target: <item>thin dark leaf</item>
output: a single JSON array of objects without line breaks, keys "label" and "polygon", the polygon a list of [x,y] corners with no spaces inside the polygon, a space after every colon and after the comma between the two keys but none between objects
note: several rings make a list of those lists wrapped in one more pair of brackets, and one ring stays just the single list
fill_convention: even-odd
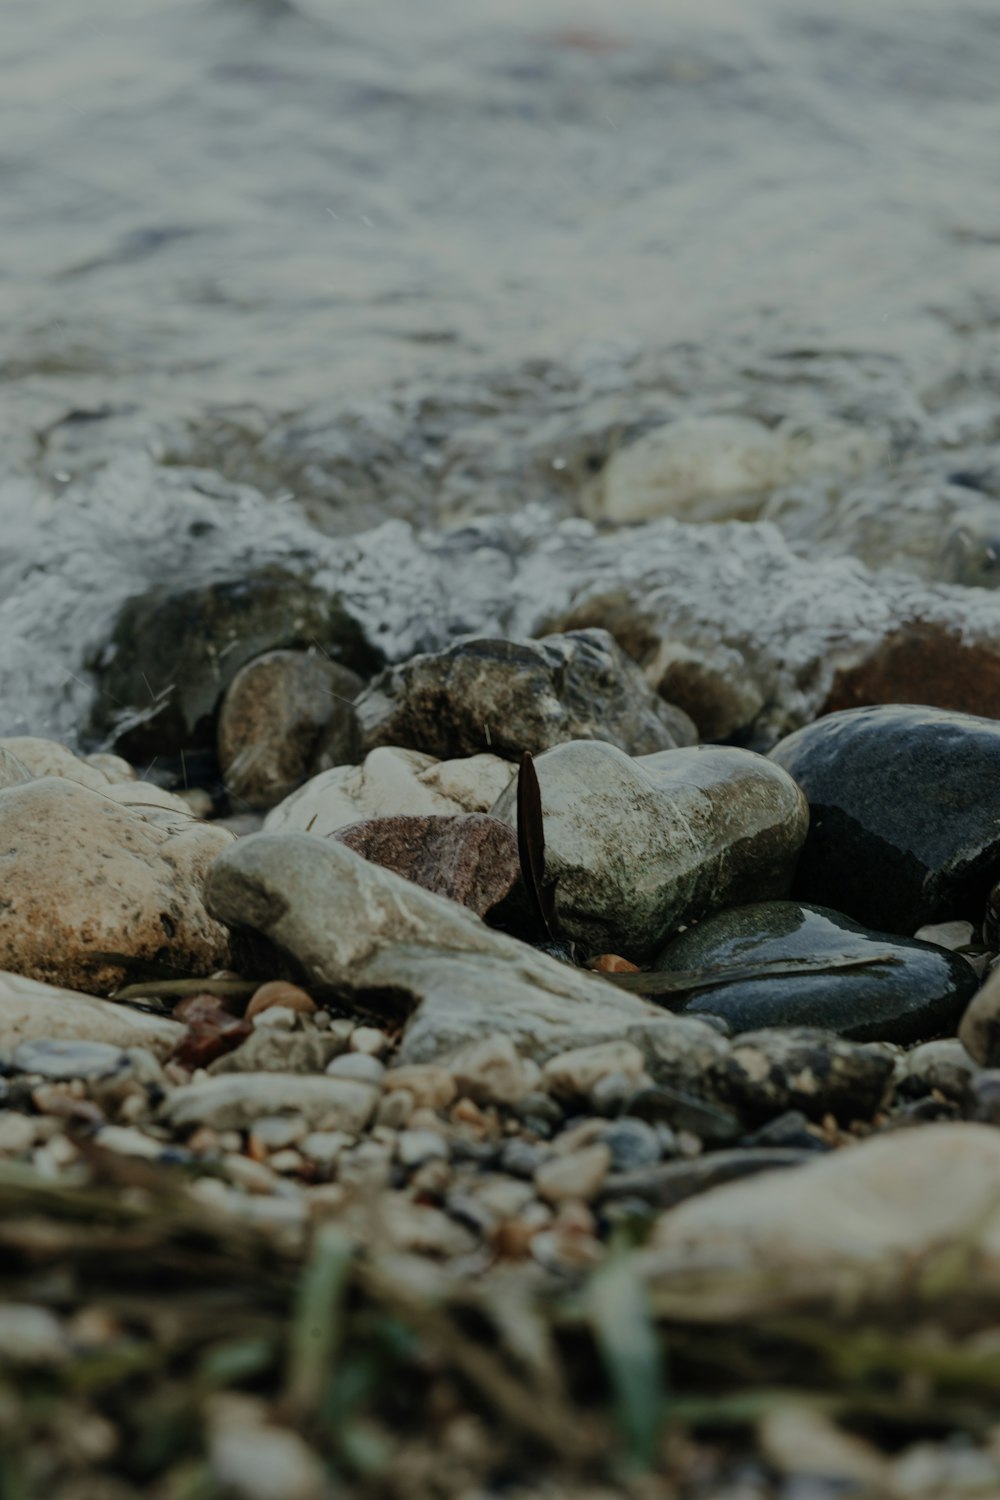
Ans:
[{"label": "thin dark leaf", "polygon": [[517,841],[522,879],[531,901],[534,913],[550,942],[557,942],[557,925],[554,900],[554,887],[546,884],[544,824],[539,784],[530,752],[522,754],[517,783]]}]

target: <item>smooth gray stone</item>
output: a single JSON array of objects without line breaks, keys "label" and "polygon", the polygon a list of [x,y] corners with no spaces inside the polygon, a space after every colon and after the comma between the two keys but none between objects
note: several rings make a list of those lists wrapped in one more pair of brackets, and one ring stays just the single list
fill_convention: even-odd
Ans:
[{"label": "smooth gray stone", "polygon": [[796,1167],[815,1160],[814,1153],[808,1150],[745,1148],[714,1152],[694,1158],[613,1174],[607,1178],[600,1194],[601,1202],[635,1197],[661,1209],[669,1208],[695,1195],[736,1179],[779,1168]]},{"label": "smooth gray stone", "polygon": [[522,1054],[540,1061],[575,1046],[619,1037],[631,1027],[666,1034],[668,1051],[682,1052],[687,1039],[697,1051],[708,1034],[713,1048],[726,1045],[702,1024],[667,1016],[638,996],[623,994],[595,975],[570,967],[486,926],[470,911],[360,857],[344,845],[305,834],[257,834],[232,845],[211,867],[205,894],[212,911],[231,925],[255,930],[294,958],[314,996],[335,996],[340,1004],[353,993],[367,1012],[378,1011],[388,1020],[409,1017],[398,1063],[430,1062],[447,1056],[476,1037],[507,1036]]},{"label": "smooth gray stone", "polygon": [[[779,897],[789,893],[797,856],[808,825],[808,806],[794,781],[767,759],[745,750],[718,746],[677,749],[632,759],[610,744],[580,740],[559,745],[536,759],[544,824],[546,876],[555,883],[555,909],[562,930],[588,953],[616,952],[638,963],[650,957],[684,923],[753,897]],[[493,815],[516,825],[516,786],[510,785],[493,808]]]},{"label": "smooth gray stone", "polygon": [[105,1077],[128,1067],[128,1057],[122,1049],[103,1042],[69,1039],[40,1039],[21,1042],[13,1051],[12,1066],[19,1071],[36,1074],[55,1081]]},{"label": "smooth gray stone", "polygon": [[[721,1015],[737,1033],[768,1027],[818,1027],[858,1041],[914,1042],[953,1032],[979,982],[966,960],[932,944],[869,931],[838,912],[792,902],[764,902],[720,912],[682,934],[658,954],[653,967],[660,972],[762,966],[759,976],[706,985],[670,999],[685,1014],[704,1012]],[[768,972],[767,964],[802,962],[801,972]],[[860,967],[837,967],[845,961]]]}]

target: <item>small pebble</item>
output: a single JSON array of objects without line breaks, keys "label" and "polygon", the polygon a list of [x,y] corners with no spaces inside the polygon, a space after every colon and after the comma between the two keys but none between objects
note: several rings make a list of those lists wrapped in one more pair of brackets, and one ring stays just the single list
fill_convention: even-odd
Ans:
[{"label": "small pebble", "polygon": [[565,1156],[555,1156],[540,1165],[534,1175],[535,1187],[540,1197],[551,1203],[558,1203],[569,1198],[578,1198],[586,1201],[596,1196],[608,1174],[612,1158],[610,1148],[605,1144],[600,1142]]},{"label": "small pebble", "polygon": [[317,1164],[327,1166],[332,1164],[344,1149],[348,1149],[354,1145],[355,1138],[344,1131],[315,1131],[307,1134],[300,1142],[300,1149],[303,1155]]},{"label": "small pebble", "polygon": [[386,1067],[374,1054],[363,1052],[351,1051],[334,1058],[325,1069],[327,1075],[360,1079],[373,1084],[380,1084]]},{"label": "small pebble", "polygon": [[382,1083],[385,1091],[391,1092],[397,1089],[406,1089],[416,1105],[439,1109],[446,1108],[458,1097],[455,1083],[448,1069],[434,1064],[413,1064],[401,1067],[389,1069],[384,1076]]},{"label": "small pebble", "polygon": [[38,1075],[51,1080],[62,1080],[106,1077],[128,1067],[128,1057],[121,1049],[106,1043],[70,1039],[66,1040],[47,1039],[21,1042],[14,1050],[11,1064],[16,1071]]},{"label": "small pebble", "polygon": [[408,1129],[399,1134],[396,1144],[396,1155],[401,1164],[406,1167],[415,1167],[431,1158],[448,1158],[448,1145],[441,1135],[433,1131]]},{"label": "small pebble", "polygon": [[361,1026],[354,1028],[351,1034],[349,1046],[351,1051],[370,1055],[379,1058],[384,1057],[391,1047],[390,1039],[382,1029]]},{"label": "small pebble", "polygon": [[398,1089],[391,1093],[384,1093],[378,1104],[375,1117],[377,1124],[396,1130],[404,1129],[410,1119],[414,1109],[414,1097],[408,1089]]},{"label": "small pebble", "polygon": [[653,1164],[661,1159],[661,1145],[655,1128],[642,1120],[625,1118],[618,1120],[604,1128],[599,1138],[611,1151],[611,1170],[622,1171]]},{"label": "small pebble", "polygon": [[295,985],[284,981],[270,981],[260,986],[251,998],[245,1013],[246,1019],[254,1020],[270,1008],[277,1007],[305,1014],[313,1014],[317,1009],[316,1003],[306,991]]}]

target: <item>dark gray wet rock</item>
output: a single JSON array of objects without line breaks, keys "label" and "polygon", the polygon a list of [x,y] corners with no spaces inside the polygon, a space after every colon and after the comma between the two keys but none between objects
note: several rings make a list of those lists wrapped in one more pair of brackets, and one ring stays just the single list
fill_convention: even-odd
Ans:
[{"label": "dark gray wet rock", "polygon": [[947,1038],[924,1043],[899,1057],[896,1063],[894,1092],[896,1098],[905,1101],[923,1097],[931,1093],[938,1093],[963,1105],[969,1098],[973,1079],[979,1070],[977,1064],[959,1038]]},{"label": "dark gray wet rock", "polygon": [[789,1110],[772,1119],[746,1137],[742,1144],[747,1148],[785,1148],[823,1153],[830,1151],[832,1146],[801,1110]]},{"label": "dark gray wet rock", "polygon": [[92,732],[108,738],[119,752],[133,759],[215,748],[215,712],[241,666],[276,648],[315,647],[346,666],[369,673],[382,664],[377,652],[367,644],[357,623],[344,609],[337,594],[286,567],[268,564],[203,585],[164,584],[131,598],[121,608],[107,644],[89,663],[97,691],[92,714]]},{"label": "dark gray wet rock", "polygon": [[129,1060],[124,1051],[110,1044],[73,1039],[61,1040],[40,1039],[21,1042],[13,1051],[11,1065],[17,1071],[39,1075],[51,1080],[93,1079],[106,1077],[127,1068]]},{"label": "dark gray wet rock", "polygon": [[889,1053],[854,1043],[826,1031],[802,1028],[765,1030],[741,1034],[711,1070],[711,1083],[720,1097],[727,1100],[751,1121],[767,1120],[793,1109],[815,1120],[829,1113],[843,1120],[871,1118],[881,1104],[894,1070],[893,1058]]},{"label": "dark gray wet rock", "polygon": [[226,791],[238,806],[264,810],[275,806],[316,772],[354,760],[356,747],[352,701],[364,685],[362,677],[315,649],[269,651],[245,664],[231,681],[218,711],[217,756]]},{"label": "dark gray wet rock", "polygon": [[[793,780],[766,758],[729,746],[684,748],[632,759],[612,745],[577,739],[547,751],[535,761],[544,820],[546,877],[555,883],[555,910],[563,932],[590,954],[617,953],[637,963],[651,956],[681,925],[716,909],[755,897],[787,895],[809,816],[805,801]],[[492,814],[513,825],[516,820],[516,787],[511,785],[497,801]]]},{"label": "dark gray wet rock", "polygon": [[624,1172],[613,1173],[606,1179],[601,1192],[602,1205],[620,1199],[636,1199],[660,1209],[666,1209],[720,1184],[764,1172],[803,1165],[815,1159],[813,1151],[782,1148],[747,1148],[714,1152],[688,1160],[674,1161]]},{"label": "dark gray wet rock", "polygon": [[[731,1111],[694,1095],[661,1084],[636,1091],[626,1105],[628,1114],[644,1121],[667,1124],[675,1131],[689,1131],[708,1145],[722,1145],[732,1143],[742,1134],[743,1127],[739,1118]],[[714,1076],[710,1068],[706,1083]],[[720,1066],[727,1054],[723,1053],[719,1061]]]},{"label": "dark gray wet rock", "polygon": [[873,927],[906,934],[927,923],[981,915],[989,888],[1000,874],[1000,723],[990,719],[928,707],[887,705],[832,713],[779,742],[770,756],[799,782],[810,804],[810,825],[794,886],[797,898],[834,907]]},{"label": "dark gray wet rock", "polygon": [[615,1121],[606,1128],[599,1137],[611,1150],[611,1172],[625,1172],[650,1166],[658,1162],[663,1154],[657,1132],[643,1120],[625,1118]]},{"label": "dark gray wet rock", "polygon": [[686,1014],[713,1013],[725,1017],[736,1034],[766,1027],[815,1027],[858,1041],[918,1042],[953,1032],[979,981],[963,958],[932,944],[871,931],[839,913],[825,908],[786,901],[757,903],[718,913],[682,934],[657,955],[655,969],[663,972],[729,968],[754,971],[755,975],[707,985],[664,999]]},{"label": "dark gray wet rock", "polygon": [[568,740],[595,739],[611,743],[630,755],[641,755],[697,742],[697,732],[687,715],[667,704],[650,687],[642,672],[605,630],[591,629],[533,640],[509,640],[485,637],[459,640],[440,653],[418,655],[381,673],[359,697],[355,705],[362,753],[384,745],[415,749],[444,759],[486,751],[515,759],[526,751],[536,755]]},{"label": "dark gray wet rock", "polygon": [[459,903],[483,917],[510,897],[521,876],[517,837],[508,824],[484,814],[461,816],[399,816],[369,819],[338,829],[333,837],[369,861],[390,870],[439,895]]}]

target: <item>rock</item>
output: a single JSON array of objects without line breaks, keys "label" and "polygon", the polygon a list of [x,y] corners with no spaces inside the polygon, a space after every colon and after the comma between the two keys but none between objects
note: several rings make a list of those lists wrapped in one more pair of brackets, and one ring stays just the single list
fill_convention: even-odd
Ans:
[{"label": "rock", "polygon": [[107,1077],[128,1067],[128,1055],[118,1047],[99,1041],[76,1039],[38,1039],[20,1042],[12,1054],[12,1068],[18,1071],[36,1074],[51,1080],[91,1079]]},{"label": "rock", "polygon": [[694,1093],[700,1091],[710,1068],[727,1051],[728,1043],[722,1035],[704,1020],[675,1015],[672,1027],[632,1025],[627,1030],[627,1039],[636,1045],[642,1053],[646,1070],[657,1084]]},{"label": "rock", "polygon": [[617,993],[606,981],[561,963],[485,926],[470,912],[358,857],[341,844],[304,835],[273,835],[261,833],[232,846],[213,866],[208,886],[210,908],[221,920],[256,931],[294,958],[314,994],[330,989],[342,1005],[346,996],[356,992],[367,1010],[379,1002],[395,1013],[412,1011],[398,1059],[402,1063],[433,1062],[484,1036],[506,1035],[521,1054],[539,1061],[577,1044],[619,1036],[631,1025],[668,1029],[675,1023],[638,998]]},{"label": "rock", "polygon": [[384,671],[360,694],[355,706],[363,751],[381,746],[401,746],[447,759],[487,751],[516,761],[526,751],[536,755],[568,740],[593,739],[610,742],[628,754],[640,755],[695,742],[698,736],[687,716],[667,705],[649,686],[641,671],[605,630],[587,630],[530,641],[464,637],[437,654],[423,654]]},{"label": "rock", "polygon": [[769,1148],[742,1148],[714,1152],[688,1160],[673,1161],[613,1174],[607,1178],[601,1197],[604,1203],[635,1198],[662,1209],[667,1208],[733,1180],[750,1176],[801,1166],[814,1159],[811,1151]]},{"label": "rock", "polygon": [[8,1302],[0,1306],[0,1346],[4,1351],[4,1358],[16,1369],[54,1367],[67,1363],[71,1353],[70,1341],[60,1321],[48,1308],[25,1303]]},{"label": "rock", "polygon": [[453,815],[474,812],[488,812],[516,772],[511,763],[491,755],[474,756],[461,761],[443,762],[414,751],[384,748],[372,751],[360,766],[334,768],[313,778],[269,813],[263,826],[267,832],[309,832],[322,837],[362,820],[399,816]]},{"label": "rock", "polygon": [[367,820],[338,830],[334,836],[364,858],[394,872],[439,895],[453,899],[483,917],[509,897],[521,876],[517,837],[507,824],[483,814],[474,813],[461,816],[399,816]]},{"label": "rock", "polygon": [[160,1112],[165,1123],[177,1131],[204,1125],[217,1130],[246,1129],[261,1117],[285,1111],[302,1116],[310,1127],[327,1130],[343,1130],[356,1134],[364,1129],[375,1109],[379,1092],[369,1085],[355,1080],[305,1076],[295,1073],[244,1073],[212,1078],[177,1088],[167,1098]]},{"label": "rock", "polygon": [[385,1072],[384,1064],[371,1055],[360,1052],[347,1052],[335,1057],[327,1065],[325,1070],[328,1076],[345,1077],[352,1077],[374,1085],[380,1084]]},{"label": "rock", "polygon": [[[726,747],[689,747],[631,760],[615,747],[591,741],[574,741],[546,752],[535,761],[544,818],[546,874],[555,886],[555,908],[562,930],[589,953],[613,951],[637,962],[650,957],[683,923],[749,898],[787,895],[808,820],[807,805],[792,779],[752,752]],[[512,824],[516,821],[516,790],[510,786],[494,807],[494,815]]]},{"label": "rock", "polygon": [[0,972],[0,1035],[6,1048],[28,1041],[69,1041],[110,1046],[116,1049],[135,1046],[146,1047],[159,1058],[167,1056],[184,1035],[184,1027],[172,1020],[147,1014],[133,1008],[77,992],[48,985],[14,973]]},{"label": "rock", "polygon": [[317,772],[357,760],[353,701],[364,684],[362,677],[317,651],[276,650],[248,661],[231,681],[219,709],[217,729],[217,757],[227,791],[239,804],[261,809],[272,808]]},{"label": "rock", "polygon": [[0,860],[4,881],[4,900],[0,916],[0,965],[33,978],[75,989],[111,990],[145,963],[165,964],[184,973],[207,973],[224,965],[228,956],[228,931],[209,917],[202,903],[201,890],[206,870],[216,855],[233,842],[226,831],[186,820],[164,827],[73,781],[51,776],[0,790]]},{"label": "rock", "polygon": [[283,1500],[331,1500],[334,1492],[320,1460],[299,1433],[267,1423],[262,1405],[244,1419],[215,1421],[208,1443],[208,1456],[212,1482],[235,1500],[271,1500],[280,1495]]},{"label": "rock", "polygon": [[383,1087],[386,1093],[401,1092],[407,1095],[413,1106],[441,1110],[447,1108],[457,1097],[457,1086],[449,1069],[432,1063],[424,1064],[418,1063],[391,1068],[383,1078]]},{"label": "rock", "polygon": [[[15,758],[18,767],[23,767],[30,777],[56,776],[70,780],[96,791],[107,791],[112,784],[132,781],[135,775],[109,774],[102,767],[77,756],[66,746],[57,741],[27,736],[0,739],[0,751]],[[16,784],[16,780],[27,779],[21,776],[6,784]],[[107,761],[116,761],[118,757],[107,757]]]},{"label": "rock", "polygon": [[908,705],[852,710],[831,714],[784,740],[772,752],[772,758],[794,776],[810,801],[811,817],[795,888],[800,899],[828,904],[874,927],[906,934],[927,923],[981,914],[989,888],[1000,872],[1000,727],[991,719]]},{"label": "rock", "polygon": [[241,666],[275,648],[315,646],[336,661],[363,671],[381,664],[335,594],[278,564],[268,564],[205,584],[156,586],[128,600],[120,610],[107,646],[89,662],[97,689],[92,724],[96,734],[109,734],[121,753],[138,762],[150,756],[215,748],[215,712]]},{"label": "rock", "polygon": [[895,1067],[895,1088],[897,1096],[905,1100],[919,1099],[935,1092],[964,1105],[969,1097],[974,1077],[978,1071],[976,1062],[958,1038],[946,1038],[925,1043],[898,1057]]},{"label": "rock", "polygon": [[[724,1145],[734,1141],[743,1133],[740,1119],[728,1109],[721,1108],[712,1101],[688,1092],[658,1084],[654,1086],[640,1088],[626,1101],[627,1112],[644,1120],[668,1125],[675,1132],[686,1132],[707,1145]],[[699,1095],[704,1091],[708,1078],[700,1082]]]},{"label": "rock", "polygon": [[811,431],[786,421],[772,429],[749,417],[727,415],[685,416],[651,430],[614,452],[599,477],[585,493],[584,508],[592,518],[620,523],[645,520],[666,515],[697,522],[752,518],[758,506],[753,502],[761,492],[802,477],[824,473],[854,475],[889,457],[886,442],[880,435],[833,421]]},{"label": "rock", "polygon": [[283,1073],[308,1074],[323,1073],[331,1061],[344,1051],[343,1040],[327,1031],[286,1031],[258,1025],[242,1043],[210,1063],[209,1070],[213,1075],[240,1073]]},{"label": "rock", "polygon": [[534,1174],[534,1184],[538,1195],[546,1201],[555,1204],[571,1199],[589,1201],[597,1195],[609,1171],[612,1159],[611,1149],[605,1142],[600,1142],[562,1156],[555,1156],[540,1164]]},{"label": "rock", "polygon": [[749,1121],[758,1122],[794,1109],[815,1120],[829,1113],[843,1120],[870,1119],[880,1106],[893,1072],[892,1057],[820,1030],[801,1028],[748,1032],[736,1038],[726,1055],[713,1066],[710,1082],[718,1096],[735,1106]]},{"label": "rock", "polygon": [[508,1037],[498,1035],[486,1037],[459,1050],[448,1063],[457,1092],[482,1106],[508,1106],[516,1104],[538,1086],[540,1075],[537,1065],[522,1058]]},{"label": "rock", "polygon": [[431,1159],[447,1159],[449,1154],[447,1144],[440,1134],[435,1131],[427,1129],[406,1129],[399,1133],[396,1144],[396,1156],[401,1165],[407,1168],[414,1168]]},{"label": "rock", "polygon": [[650,1125],[639,1119],[624,1118],[615,1121],[603,1130],[599,1140],[608,1147],[611,1154],[611,1170],[616,1173],[625,1172],[650,1166],[658,1162],[662,1154],[661,1144],[657,1133]]},{"label": "rock", "polygon": [[634,1085],[646,1071],[643,1053],[629,1041],[619,1040],[570,1050],[552,1058],[544,1065],[543,1074],[545,1085],[557,1097],[567,1100],[587,1099],[597,1083],[609,1075],[622,1075]]},{"label": "rock", "polygon": [[284,981],[268,981],[259,987],[252,996],[245,1012],[245,1019],[251,1020],[273,1007],[288,1009],[302,1015],[310,1015],[315,1013],[317,1009],[316,1003],[308,993],[300,987]]},{"label": "rock", "polygon": [[958,1030],[958,1038],[971,1059],[981,1066],[991,1068],[1000,1065],[1000,971],[994,970],[970,1003],[961,1020]]},{"label": "rock", "polygon": [[[717,913],[675,939],[656,957],[655,970],[665,974],[715,969],[711,983],[667,998],[688,1014],[711,1013],[723,1016],[734,1032],[755,1031],[762,1027],[816,1027],[859,1041],[915,1042],[952,1031],[979,981],[964,959],[934,945],[874,932],[827,908],[790,902],[765,902]],[[723,981],[719,969],[760,970],[756,976]],[[776,972],[774,966],[802,965],[798,971]]]},{"label": "rock", "polygon": [[857,1316],[868,1302],[887,1318],[894,1307],[912,1307],[913,1285],[922,1285],[923,1267],[943,1266],[942,1256],[961,1253],[964,1265],[975,1265],[975,1298],[987,1300],[1000,1289],[1000,1220],[996,1212],[996,1189],[1000,1174],[1000,1136],[994,1128],[949,1122],[872,1137],[850,1148],[811,1158],[807,1171],[760,1176],[750,1183],[731,1183],[667,1213],[659,1220],[643,1270],[665,1315],[669,1303],[691,1314],[691,1291],[709,1270],[714,1316],[729,1317],[841,1309],[848,1294]]}]

